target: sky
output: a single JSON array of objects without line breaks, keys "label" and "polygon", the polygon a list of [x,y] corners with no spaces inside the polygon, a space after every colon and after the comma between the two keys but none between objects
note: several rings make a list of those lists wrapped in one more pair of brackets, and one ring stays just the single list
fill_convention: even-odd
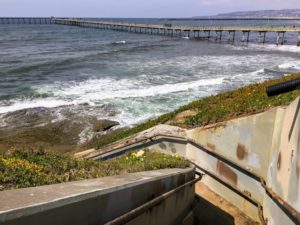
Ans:
[{"label": "sky", "polygon": [[11,16],[17,17],[28,16],[55,16],[78,17],[105,17],[138,18],[188,17],[197,16],[203,16],[214,15],[220,13],[238,11],[258,10],[269,9],[291,9],[300,7],[300,0],[0,0],[0,17]]}]

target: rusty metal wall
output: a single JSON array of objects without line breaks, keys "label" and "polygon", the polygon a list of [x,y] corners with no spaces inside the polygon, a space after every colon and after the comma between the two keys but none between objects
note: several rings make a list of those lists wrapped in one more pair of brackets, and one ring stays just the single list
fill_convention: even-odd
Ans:
[{"label": "rusty metal wall", "polygon": [[271,147],[274,128],[274,123],[277,119],[277,109],[272,109],[272,110],[252,116],[240,118],[212,126],[211,127],[199,128],[188,131],[188,137],[212,151],[224,156],[243,167],[247,168],[252,172],[260,175],[265,179],[267,175],[269,164],[270,151]]},{"label": "rusty metal wall", "polygon": [[[276,123],[276,128],[274,131],[273,141],[271,151],[271,155],[268,172],[267,181],[267,185],[272,188],[272,191],[278,195],[282,200],[289,204],[289,206],[300,212],[300,111],[300,100],[299,98],[284,110],[281,110],[281,120],[277,119],[282,123]],[[281,219],[281,214],[272,212],[274,211],[269,209],[268,197],[265,202],[265,214],[270,218],[271,224],[277,224],[277,221]]]},{"label": "rusty metal wall", "polygon": [[[119,151],[129,151],[135,148],[147,147],[153,150],[180,155],[188,159],[207,175],[203,181],[207,186],[224,198],[238,207],[252,218],[264,224],[282,225],[287,224],[300,224],[300,126],[300,96],[288,106],[277,107],[265,112],[205,127],[188,130],[183,134],[182,130],[178,133],[164,133],[167,127],[162,130],[160,126],[151,129],[153,136],[146,132],[149,136],[137,135],[129,141],[129,145],[119,143],[110,147],[106,147],[104,153],[112,155]],[[101,157],[101,150],[92,154],[92,156]],[[174,127],[169,128],[174,131]]]},{"label": "rusty metal wall", "polygon": [[[249,195],[259,203],[263,208],[264,217],[268,224],[299,224],[300,200],[300,118],[299,112],[300,104],[299,97],[287,107],[278,107],[263,113],[233,120],[210,127],[194,129],[187,132],[187,136],[206,148],[211,152],[221,156],[230,161],[213,160],[208,154],[201,151],[197,151],[194,146],[187,145],[187,158],[192,160],[225,181]],[[209,187],[229,201],[233,203],[254,219],[253,212],[246,207],[243,202],[233,198],[229,190],[224,188],[220,182],[206,182]],[[230,163],[236,164],[261,178],[261,180],[252,179],[243,172],[237,171]]]}]

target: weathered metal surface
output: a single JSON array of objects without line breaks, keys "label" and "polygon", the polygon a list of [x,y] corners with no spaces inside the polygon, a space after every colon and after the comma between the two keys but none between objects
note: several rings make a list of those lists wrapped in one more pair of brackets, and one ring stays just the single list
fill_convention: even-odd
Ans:
[{"label": "weathered metal surface", "polygon": [[[232,184],[236,183],[239,188],[246,191],[257,200],[264,210],[264,216],[266,220],[273,221],[273,224],[284,224],[275,222],[287,218],[285,223],[300,224],[300,181],[299,177],[300,159],[300,146],[299,142],[300,136],[300,119],[299,110],[300,106],[299,97],[287,107],[278,107],[267,112],[240,119],[233,120],[222,124],[216,127],[209,127],[188,131],[188,137],[191,137],[199,143],[206,146],[226,158],[230,158],[234,162],[244,168],[248,168],[257,174],[261,177],[261,184],[254,184],[252,180],[221,164],[217,164],[215,169],[221,178]],[[219,184],[210,184],[210,187],[227,199],[229,196],[228,191],[221,189]],[[203,160],[203,156],[199,157],[195,156],[189,157],[199,161],[197,164],[208,167],[214,165],[214,161],[208,163],[208,159]],[[267,208],[272,204],[272,209]],[[195,150],[191,150],[195,154]],[[214,171],[212,167],[210,171]]]},{"label": "weathered metal surface", "polygon": [[[260,220],[263,225],[267,221],[272,221],[272,224],[300,224],[300,198],[299,194],[300,186],[299,176],[300,170],[300,125],[299,118],[300,96],[293,103],[286,107],[277,107],[266,112],[222,123],[212,126],[190,130],[183,134],[182,130],[178,133],[164,134],[164,130],[158,129],[156,133],[152,127],[150,134],[146,132],[146,136],[140,135],[131,141],[121,142],[105,148],[104,152],[100,151],[93,153],[93,157],[99,158],[103,154],[113,154],[117,151],[130,151],[132,146],[142,148],[146,146],[152,149],[172,154],[178,154],[190,160],[208,175],[203,181],[214,191],[238,207],[254,219]],[[276,223],[282,220],[286,223]]]},{"label": "weathered metal surface", "polygon": [[252,116],[240,118],[230,121],[211,126],[191,130],[187,131],[188,137],[193,139],[198,143],[211,149],[213,145],[213,151],[225,157],[230,159],[242,167],[244,167],[266,179],[269,163],[270,152],[274,128],[274,122],[276,119],[277,109],[272,109],[272,110]]},{"label": "weathered metal surface", "polygon": [[[300,115],[299,111],[300,107],[300,100],[299,98],[295,101],[283,111],[281,111],[282,122],[277,124],[274,134],[272,146],[272,155],[270,159],[270,166],[268,171],[267,186],[271,187],[271,191],[275,193],[292,208],[299,212],[300,210]],[[275,218],[279,219],[280,215],[271,213],[269,217],[276,221]],[[298,219],[300,222],[300,218],[298,214]]]},{"label": "weathered metal surface", "polygon": [[252,218],[259,221],[257,205],[263,201],[264,191],[260,184],[260,181],[251,178],[246,174],[240,170],[227,163],[226,164],[226,160],[217,159],[212,155],[204,151],[200,151],[197,147],[191,145],[187,145],[187,158],[197,165],[199,165],[204,173],[210,176],[202,181],[214,191],[219,194],[228,201],[232,202],[244,212]]}]

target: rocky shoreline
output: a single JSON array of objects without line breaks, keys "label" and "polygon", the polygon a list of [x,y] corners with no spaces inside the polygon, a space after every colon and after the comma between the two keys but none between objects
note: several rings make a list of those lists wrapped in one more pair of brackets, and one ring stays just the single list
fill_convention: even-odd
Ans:
[{"label": "rocky shoreline", "polygon": [[[44,108],[42,107],[29,109],[25,109],[4,114],[1,115],[0,136],[0,151],[4,152],[10,149],[17,149],[21,150],[30,149],[41,149],[49,151],[62,152],[75,152],[89,147],[99,139],[104,138],[117,132],[123,129],[119,126],[119,122],[108,119],[101,119],[97,115],[82,113],[91,110],[88,105],[83,105],[78,108],[70,107],[68,106],[56,108]],[[117,113],[112,111],[109,113]]]}]

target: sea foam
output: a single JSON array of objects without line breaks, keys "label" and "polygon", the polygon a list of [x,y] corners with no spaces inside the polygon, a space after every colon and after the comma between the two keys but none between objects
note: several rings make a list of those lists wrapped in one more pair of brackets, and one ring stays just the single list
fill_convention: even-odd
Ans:
[{"label": "sea foam", "polygon": [[110,79],[103,79],[89,80],[77,83],[72,82],[68,85],[44,86],[36,90],[42,94],[46,90],[51,90],[55,97],[44,98],[11,100],[10,105],[0,106],[0,114],[23,109],[42,107],[51,108],[61,106],[87,103],[91,105],[95,105],[95,102],[108,99],[113,99],[118,98],[122,99],[127,98],[137,98],[164,95],[171,93],[184,91],[202,86],[218,85],[222,83],[224,78],[218,78],[214,79],[203,79],[195,81],[185,82],[179,83],[158,85],[145,87],[137,81],[131,81],[127,79],[118,80]]}]

